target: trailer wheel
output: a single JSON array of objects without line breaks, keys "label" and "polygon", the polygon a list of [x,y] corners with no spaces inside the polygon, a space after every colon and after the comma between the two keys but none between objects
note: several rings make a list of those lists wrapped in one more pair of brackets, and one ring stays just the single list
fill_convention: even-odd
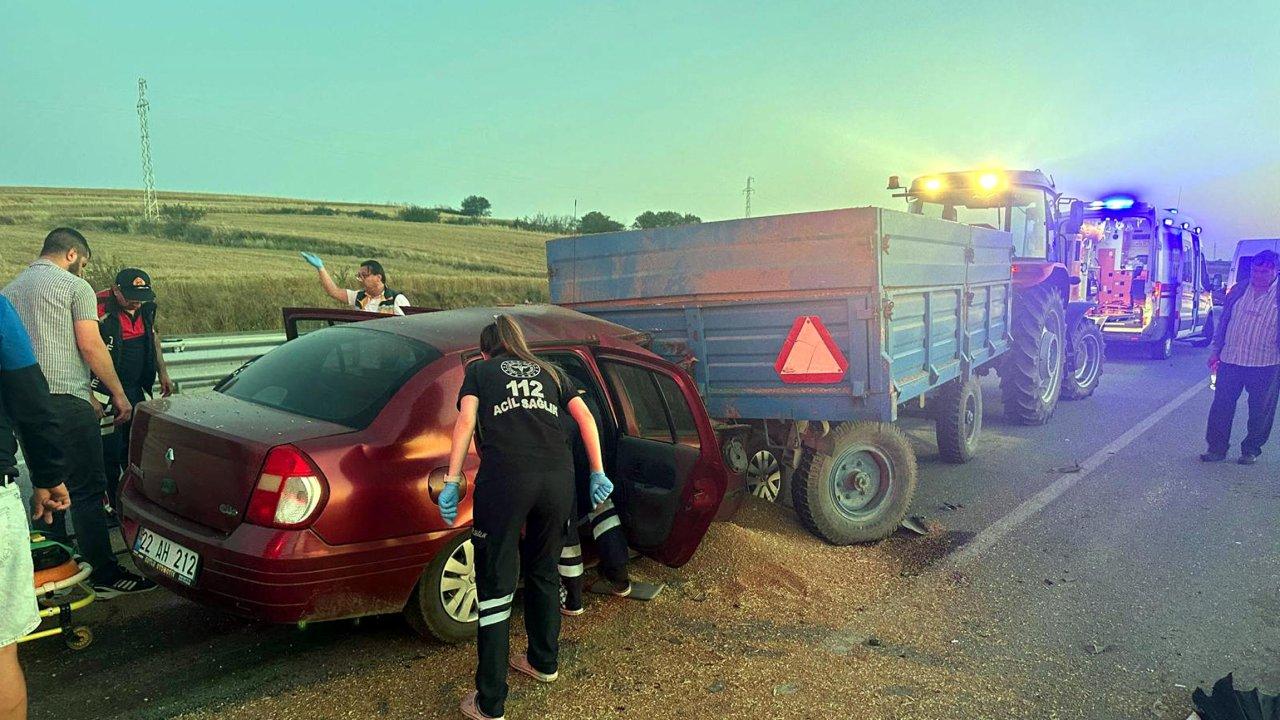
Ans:
[{"label": "trailer wheel", "polygon": [[475,567],[474,552],[469,531],[458,535],[433,558],[415,587],[403,612],[407,622],[416,633],[425,638],[433,638],[448,643],[461,642],[475,637],[478,608],[475,581]]},{"label": "trailer wheel", "polygon": [[831,544],[842,545],[880,540],[892,534],[905,516],[917,486],[917,468],[915,456],[903,432],[891,424],[875,422],[842,423],[832,434],[832,454],[815,453],[807,475],[792,488],[796,511],[802,524]]},{"label": "trailer wheel", "polygon": [[1101,329],[1096,324],[1085,317],[1080,317],[1068,336],[1069,351],[1066,358],[1061,398],[1065,400],[1078,400],[1090,397],[1099,385],[1105,361],[1105,343]]},{"label": "trailer wheel", "polygon": [[968,462],[975,456],[981,431],[983,416],[983,405],[981,387],[977,378],[972,376],[966,380],[956,379],[946,384],[934,400],[937,410],[935,426],[939,455],[945,462],[960,464]]},{"label": "trailer wheel", "polygon": [[1018,292],[1014,300],[1014,311],[1012,321],[1012,345],[1000,370],[1002,395],[1006,416],[1010,421],[1025,425],[1043,425],[1050,418],[1059,399],[1063,377],[1065,324],[1062,297],[1052,285],[1042,284]]}]

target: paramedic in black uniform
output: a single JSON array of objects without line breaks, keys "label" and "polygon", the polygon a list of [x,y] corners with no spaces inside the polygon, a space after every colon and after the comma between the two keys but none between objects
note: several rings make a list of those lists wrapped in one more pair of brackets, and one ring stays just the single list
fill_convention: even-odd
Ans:
[{"label": "paramedic in black uniform", "polygon": [[[474,483],[472,540],[475,551],[478,610],[476,692],[468,693],[459,708],[466,717],[481,720],[504,717],[508,666],[541,682],[554,682],[558,676],[558,639],[561,623],[557,566],[574,493],[573,457],[562,414],[572,415],[588,452],[592,501],[599,505],[614,489],[604,472],[596,423],[569,375],[532,354],[517,323],[507,315],[500,315],[481,332],[480,347],[484,359],[467,365],[458,403],[460,413],[455,425],[446,486],[438,499],[443,519],[451,525],[456,518],[462,467],[478,420],[481,463]],[[518,576],[524,571],[524,618],[529,641],[528,652],[509,658],[509,622]]]}]

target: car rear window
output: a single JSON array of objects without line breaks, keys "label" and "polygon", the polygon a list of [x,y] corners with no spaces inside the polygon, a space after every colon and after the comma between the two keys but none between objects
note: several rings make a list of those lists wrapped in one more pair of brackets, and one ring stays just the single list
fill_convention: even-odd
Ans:
[{"label": "car rear window", "polygon": [[337,326],[315,331],[285,343],[244,367],[232,378],[222,384],[219,391],[229,396],[310,418],[331,422],[357,429],[365,428],[373,420],[399,388],[419,370],[443,355],[438,350],[427,344],[387,332],[348,326]]}]

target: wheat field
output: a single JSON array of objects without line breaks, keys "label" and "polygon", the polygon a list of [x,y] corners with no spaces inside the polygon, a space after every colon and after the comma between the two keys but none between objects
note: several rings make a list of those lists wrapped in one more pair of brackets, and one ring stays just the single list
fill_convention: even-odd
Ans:
[{"label": "wheat field", "polygon": [[74,226],[86,235],[94,254],[85,276],[97,290],[107,286],[119,267],[138,266],[151,273],[158,297],[161,324],[166,335],[279,329],[281,306],[337,307],[320,289],[314,270],[299,258],[299,249],[318,253],[339,285],[355,288],[354,273],[363,259],[377,259],[386,267],[390,286],[406,294],[414,305],[440,307],[545,301],[547,292],[544,246],[551,235],[511,229],[497,220],[481,225],[463,225],[447,214],[439,224],[361,218],[348,214],[324,215],[292,214],[323,206],[345,214],[363,210],[394,217],[399,207],[266,197],[158,192],[160,205],[194,207],[206,213],[196,224],[209,229],[218,244],[166,237],[156,232],[120,230],[118,218],[141,214],[141,192],[103,189],[0,187],[0,285],[6,282],[36,257],[45,234],[58,225]]}]

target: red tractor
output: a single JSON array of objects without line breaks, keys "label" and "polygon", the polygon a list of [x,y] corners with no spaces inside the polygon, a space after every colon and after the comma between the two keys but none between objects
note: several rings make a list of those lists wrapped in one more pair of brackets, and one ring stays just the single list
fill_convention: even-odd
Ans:
[{"label": "red tractor", "polygon": [[890,178],[889,189],[903,191],[894,196],[906,198],[910,212],[955,222],[1001,230],[1010,234],[1014,292],[1011,334],[1014,347],[998,367],[1006,416],[1019,424],[1036,425],[1046,423],[1060,398],[1071,400],[1086,398],[1097,388],[1104,364],[1104,342],[1099,326],[1086,312],[1095,305],[1076,289],[1081,282],[1076,236],[1083,225],[1084,203],[1058,194],[1051,178],[1040,171],[972,170],[916,177],[905,190],[895,176]]}]

